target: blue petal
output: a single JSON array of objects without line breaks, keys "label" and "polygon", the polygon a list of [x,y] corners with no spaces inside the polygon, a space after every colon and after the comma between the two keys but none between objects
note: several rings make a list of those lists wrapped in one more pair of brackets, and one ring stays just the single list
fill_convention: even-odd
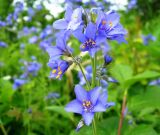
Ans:
[{"label": "blue petal", "polygon": [[107,102],[108,95],[107,91],[103,91],[100,96],[99,99],[100,102],[105,106]]},{"label": "blue petal", "polygon": [[108,102],[105,107],[108,108],[115,105],[115,103],[113,102]]},{"label": "blue petal", "polygon": [[83,109],[81,103],[79,101],[75,100],[72,101],[66,105],[65,110],[68,112],[72,112],[82,114]]},{"label": "blue petal", "polygon": [[72,20],[71,19],[71,18],[73,11],[71,6],[69,5],[67,5],[65,15],[65,19],[68,21]]},{"label": "blue petal", "polygon": [[94,113],[87,113],[89,112],[85,113],[85,112],[82,114],[85,124],[89,126],[91,123],[94,116]]},{"label": "blue petal", "polygon": [[96,47],[89,50],[89,52],[90,56],[93,58],[95,54],[99,49],[100,48]]},{"label": "blue petal", "polygon": [[62,50],[65,50],[66,48],[66,44],[63,38],[61,37],[62,38],[57,38],[56,42],[56,46]]},{"label": "blue petal", "polygon": [[95,105],[100,95],[101,89],[101,87],[95,87],[95,88],[90,91],[89,90],[90,101],[91,101],[93,105]]},{"label": "blue petal", "polygon": [[87,40],[85,36],[82,32],[82,29],[80,28],[76,30],[73,32],[73,35],[82,43],[83,43]]},{"label": "blue petal", "polygon": [[53,27],[56,29],[66,29],[68,25],[67,21],[65,19],[61,19],[59,20],[58,20],[53,23]]},{"label": "blue petal", "polygon": [[96,25],[90,22],[87,26],[85,33],[85,36],[89,38],[89,39],[93,39],[94,41],[96,34],[96,29],[97,31],[96,26]]},{"label": "blue petal", "polygon": [[76,97],[79,101],[83,102],[83,100],[87,100],[88,98],[87,91],[84,89],[83,88],[81,85],[76,85],[75,87],[75,91]]},{"label": "blue petal", "polygon": [[97,103],[94,107],[92,111],[93,112],[102,112],[106,111],[106,107],[100,102],[97,102]]},{"label": "blue petal", "polygon": [[59,56],[63,54],[63,52],[55,46],[53,47],[54,46],[50,47],[47,47],[46,50],[48,53],[51,59],[52,58],[56,56]]}]

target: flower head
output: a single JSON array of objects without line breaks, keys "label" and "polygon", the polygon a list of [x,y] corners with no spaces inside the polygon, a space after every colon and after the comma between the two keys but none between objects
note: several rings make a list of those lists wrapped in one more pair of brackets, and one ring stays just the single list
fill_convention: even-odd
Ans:
[{"label": "flower head", "polygon": [[50,59],[49,63],[48,64],[49,67],[53,69],[52,70],[49,77],[52,78],[61,79],[63,75],[66,71],[70,65],[70,63],[66,61],[62,60],[56,60]]},{"label": "flower head", "polygon": [[72,6],[67,6],[65,16],[65,18],[58,20],[54,22],[53,26],[55,29],[68,30],[76,30],[82,23],[82,8],[78,8],[73,11],[71,7]]},{"label": "flower head", "polygon": [[0,47],[7,47],[8,46],[5,42],[1,41],[0,42]]},{"label": "flower head", "polygon": [[105,13],[101,11],[100,12],[99,10],[97,19],[96,23],[98,27],[98,32],[101,36],[105,36],[108,39],[112,40],[116,40],[120,43],[121,42],[125,42],[124,36],[128,33],[126,31],[119,22],[120,17],[119,16],[116,12],[110,11],[106,13]]},{"label": "flower head", "polygon": [[95,113],[98,112],[104,112],[106,109],[106,104],[104,104],[104,102],[107,102],[105,101],[104,100],[102,104],[100,97],[101,99],[101,87],[96,87],[93,89],[87,92],[82,86],[78,85],[76,85],[75,88],[76,99],[70,102],[65,108],[66,111],[71,112],[77,113],[82,115],[83,118],[86,125],[90,125],[94,116]]},{"label": "flower head", "polygon": [[56,46],[51,46],[46,48],[46,50],[48,53],[50,57],[50,58],[55,59],[56,59],[63,55],[70,56],[71,52],[72,54],[72,49],[66,45],[66,41],[62,38],[58,38],[56,41]]},{"label": "flower head", "polygon": [[22,79],[16,79],[14,80],[13,89],[15,90],[27,82],[26,80]]},{"label": "flower head", "polygon": [[105,65],[107,65],[111,63],[112,61],[112,57],[108,55],[105,55],[104,57]]},{"label": "flower head", "polygon": [[99,44],[103,42],[104,42],[105,38],[100,36],[97,36],[96,34],[97,30],[96,25],[91,22],[87,25],[87,26],[85,31],[83,35],[82,30],[83,29],[79,29],[77,30],[73,33],[76,38],[80,40],[79,41],[83,44],[81,44],[80,48],[82,52],[88,51],[92,58],[93,57],[94,57],[95,54],[100,48]]},{"label": "flower head", "polygon": [[150,40],[155,41],[156,39],[157,38],[152,35],[153,34],[149,34],[145,36],[143,34],[142,37],[144,45],[148,45],[148,44]]}]

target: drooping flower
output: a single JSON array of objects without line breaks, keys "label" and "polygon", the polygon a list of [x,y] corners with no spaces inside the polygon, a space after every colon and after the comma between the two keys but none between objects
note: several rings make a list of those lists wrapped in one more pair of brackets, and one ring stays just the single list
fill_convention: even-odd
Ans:
[{"label": "drooping flower", "polygon": [[65,30],[73,30],[73,31],[77,29],[78,27],[79,29],[79,26],[83,23],[82,18],[82,8],[78,8],[73,11],[71,7],[72,6],[67,6],[65,16],[63,19],[58,20],[53,23],[53,27],[56,29]]},{"label": "drooping flower", "polygon": [[27,82],[26,80],[22,79],[16,79],[14,80],[13,89],[15,90]]},{"label": "drooping flower", "polygon": [[51,59],[56,59],[63,55],[70,56],[72,52],[72,50],[68,45],[67,47],[66,41],[62,38],[58,38],[56,41],[56,46],[51,46],[46,48],[46,50],[48,53]]},{"label": "drooping flower", "polygon": [[65,108],[66,111],[71,112],[77,113],[82,115],[83,118],[86,125],[90,125],[94,116],[95,113],[98,112],[102,112],[106,111],[106,103],[104,105],[104,102],[106,102],[108,101],[103,101],[103,103],[100,101],[103,100],[99,98],[102,98],[101,95],[102,94],[101,87],[96,87],[93,89],[87,92],[81,85],[76,85],[75,88],[76,99],[72,101],[68,104],[67,105]]},{"label": "drooping flower", "polygon": [[98,27],[98,32],[101,36],[105,36],[107,39],[114,40],[118,41],[119,43],[124,42],[126,42],[124,37],[127,33],[126,31],[120,23],[119,21],[120,17],[119,16],[116,12],[112,11],[110,11],[106,13],[105,13],[101,11],[100,12],[99,10],[98,15],[96,23]]},{"label": "drooping flower", "polygon": [[48,64],[49,67],[53,69],[52,70],[49,77],[52,78],[61,79],[63,75],[69,67],[70,65],[70,63],[66,61],[62,60],[58,60],[50,59],[50,60]]},{"label": "drooping flower", "polygon": [[96,25],[91,22],[87,25],[87,26],[85,31],[83,35],[81,28],[77,30],[73,33],[76,38],[82,43],[80,47],[80,50],[83,52],[88,51],[91,57],[94,57],[95,53],[100,49],[100,45],[99,44],[105,41],[105,38],[100,36],[97,36],[96,34],[97,30]]}]

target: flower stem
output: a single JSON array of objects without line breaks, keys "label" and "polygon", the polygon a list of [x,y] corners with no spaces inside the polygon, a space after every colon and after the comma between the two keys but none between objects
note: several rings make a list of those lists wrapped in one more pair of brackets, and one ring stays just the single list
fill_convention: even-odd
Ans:
[{"label": "flower stem", "polygon": [[95,84],[96,80],[96,57],[97,59],[96,53],[94,57],[95,58],[91,58],[92,62],[92,66],[93,72],[92,70],[93,75],[92,80],[92,87],[95,87],[96,83]]},{"label": "flower stem", "polygon": [[93,119],[92,127],[93,129],[93,135],[97,135],[96,124],[95,119]]},{"label": "flower stem", "polygon": [[0,127],[4,135],[8,135],[7,132],[2,124],[1,123]]},{"label": "flower stem", "polygon": [[126,102],[128,90],[127,88],[124,93],[122,107],[121,114],[119,122],[118,131],[118,135],[121,135],[121,130],[123,123],[124,113],[126,106]]},{"label": "flower stem", "polygon": [[87,79],[84,72],[82,67],[80,63],[78,65],[82,73],[87,85],[88,89],[89,91],[90,89],[90,84]]}]

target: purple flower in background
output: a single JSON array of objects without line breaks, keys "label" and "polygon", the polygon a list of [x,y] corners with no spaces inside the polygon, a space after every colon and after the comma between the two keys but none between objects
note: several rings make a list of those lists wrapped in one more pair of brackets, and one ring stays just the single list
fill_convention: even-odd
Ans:
[{"label": "purple flower in background", "polygon": [[54,98],[52,99],[56,98],[59,98],[60,96],[60,94],[56,92],[52,92],[48,93],[48,94],[45,98],[46,100]]},{"label": "purple flower in background", "polygon": [[101,87],[96,87],[93,89],[87,92],[81,85],[76,85],[75,88],[76,99],[70,102],[65,108],[66,111],[71,112],[77,113],[82,115],[83,118],[86,125],[90,125],[94,116],[95,113],[98,112],[105,112],[106,110],[107,103],[106,99],[106,95],[102,96],[103,93],[102,92]]},{"label": "purple flower in background", "polygon": [[10,14],[6,17],[6,21],[7,25],[12,25],[13,21],[12,20],[13,15],[11,14]]},{"label": "purple flower in background", "polygon": [[16,90],[17,89],[24,84],[28,82],[27,81],[23,79],[16,79],[14,80],[13,89]]},{"label": "purple flower in background", "polygon": [[156,39],[157,38],[152,35],[153,34],[149,34],[145,36],[143,34],[142,37],[144,45],[148,45],[148,44],[150,40],[155,41]]},{"label": "purple flower in background", "polygon": [[95,53],[100,49],[100,45],[99,44],[105,41],[105,38],[100,36],[97,36],[96,34],[97,30],[96,25],[90,22],[87,26],[85,31],[84,34],[83,34],[81,29],[76,30],[73,34],[74,34],[74,36],[83,44],[80,47],[81,51],[83,52],[88,51],[91,57],[94,57]]},{"label": "purple flower in background", "polygon": [[36,36],[34,36],[30,38],[29,41],[30,44],[34,44],[38,41],[38,37]]},{"label": "purple flower in background", "polygon": [[1,41],[0,42],[0,47],[7,47],[8,46],[5,42]]},{"label": "purple flower in background", "polygon": [[56,60],[50,59],[49,63],[48,64],[49,67],[53,69],[52,70],[49,77],[52,78],[61,79],[63,75],[69,67],[70,65],[70,63],[66,61],[62,60]]},{"label": "purple flower in background", "polygon": [[51,42],[47,40],[44,40],[39,43],[41,44],[39,44],[41,49],[45,51],[46,51],[47,48],[52,46],[52,43]]},{"label": "purple flower in background", "polygon": [[67,6],[66,12],[65,14],[65,18],[58,20],[53,23],[53,27],[56,29],[65,30],[73,30],[73,31],[79,28],[79,26],[83,23],[82,18],[82,8],[78,8],[73,11],[71,7],[72,6]]},{"label": "purple flower in background", "polygon": [[41,64],[37,62],[30,62],[27,67],[27,71],[33,75],[36,76],[37,74],[37,73],[41,67]]},{"label": "purple flower in background", "polygon": [[155,80],[154,80],[150,82],[149,81],[149,85],[160,85],[160,78]]},{"label": "purple flower in background", "polygon": [[128,9],[131,9],[135,7],[137,3],[137,0],[130,0],[128,4]]},{"label": "purple flower in background", "polygon": [[119,42],[119,43],[124,42],[126,42],[124,38],[124,37],[127,33],[126,31],[119,22],[119,18],[120,18],[118,14],[116,12],[110,11],[106,13],[105,13],[101,11],[100,12],[99,10],[97,19],[96,23],[98,27],[98,31],[99,35],[104,36],[108,39],[113,40],[115,40]]},{"label": "purple flower in background", "polygon": [[28,18],[29,16],[28,21],[31,21],[33,17],[35,14],[35,12],[33,8],[31,7],[29,7],[28,10]]},{"label": "purple flower in background", "polygon": [[0,20],[0,28],[3,27],[7,26],[6,25],[6,22]]},{"label": "purple flower in background", "polygon": [[36,9],[39,11],[43,9],[43,6],[40,4],[36,6]]},{"label": "purple flower in background", "polygon": [[48,53],[50,57],[50,58],[55,59],[56,59],[63,55],[70,56],[72,52],[72,49],[66,45],[66,41],[62,38],[58,38],[56,41],[56,46],[51,46],[47,48],[46,49],[46,50]]},{"label": "purple flower in background", "polygon": [[40,38],[43,39],[52,34],[53,33],[53,29],[52,26],[48,25],[47,25],[45,29],[40,33]]}]

